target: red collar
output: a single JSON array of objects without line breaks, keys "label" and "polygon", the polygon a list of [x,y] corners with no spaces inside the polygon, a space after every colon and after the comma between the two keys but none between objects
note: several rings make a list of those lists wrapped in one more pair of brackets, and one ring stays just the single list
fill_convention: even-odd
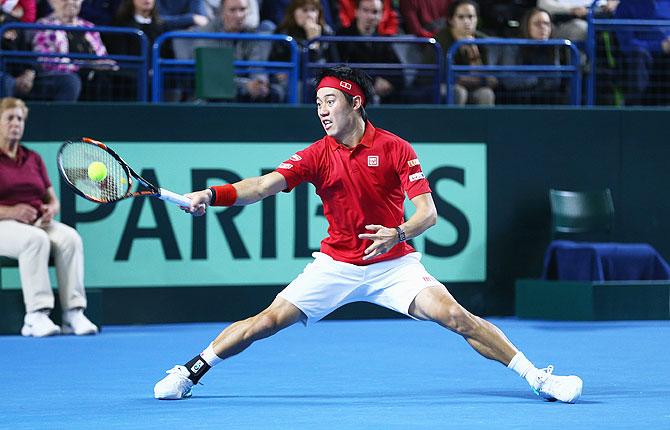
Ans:
[{"label": "red collar", "polygon": [[[362,145],[368,148],[372,148],[376,129],[369,121],[366,121],[364,134],[361,140],[358,145],[351,149],[352,150],[361,145]],[[329,136],[326,136],[326,140],[331,148],[334,150],[345,146],[340,144],[333,138]]]}]

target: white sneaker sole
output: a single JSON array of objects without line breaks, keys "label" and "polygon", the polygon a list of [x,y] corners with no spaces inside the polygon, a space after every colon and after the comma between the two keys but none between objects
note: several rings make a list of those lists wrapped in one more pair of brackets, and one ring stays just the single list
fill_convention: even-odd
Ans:
[{"label": "white sneaker sole", "polygon": [[67,325],[62,325],[61,328],[61,333],[65,335],[68,335],[72,334],[80,336],[83,335],[94,335],[98,333],[98,329],[92,329],[82,332],[77,333],[73,330],[71,326]]},{"label": "white sneaker sole", "polygon": [[24,325],[21,330],[21,335],[25,337],[47,337],[57,335],[61,333],[61,329],[57,326],[49,332],[39,335],[34,334],[32,330],[32,326],[26,325],[24,323]]},{"label": "white sneaker sole", "polygon": [[192,397],[192,393],[190,389],[188,392],[181,396],[177,394],[173,393],[159,393],[155,391],[154,393],[154,397],[159,400],[180,400]]}]

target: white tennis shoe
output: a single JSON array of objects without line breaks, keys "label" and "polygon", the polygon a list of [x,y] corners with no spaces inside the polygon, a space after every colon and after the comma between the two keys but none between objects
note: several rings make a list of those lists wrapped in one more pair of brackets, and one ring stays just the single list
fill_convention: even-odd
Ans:
[{"label": "white tennis shoe", "polygon": [[62,334],[89,335],[98,334],[98,327],[95,325],[85,316],[82,308],[76,308],[64,312],[62,316]]},{"label": "white tennis shoe", "polygon": [[533,391],[539,396],[548,401],[555,401],[557,400],[568,403],[575,403],[582,393],[583,382],[581,378],[573,375],[569,376],[558,376],[553,374],[554,366],[550,365],[544,369],[540,369],[536,379],[532,385]]},{"label": "white tennis shoe", "polygon": [[46,309],[33,312],[26,313],[24,320],[24,324],[21,330],[21,335],[24,336],[45,337],[60,334],[61,330],[49,317],[50,309]]},{"label": "white tennis shoe", "polygon": [[154,388],[154,396],[156,399],[167,400],[176,400],[191,397],[191,389],[194,384],[188,377],[190,374],[187,368],[181,365],[178,365],[165,372],[169,375],[158,382]]}]

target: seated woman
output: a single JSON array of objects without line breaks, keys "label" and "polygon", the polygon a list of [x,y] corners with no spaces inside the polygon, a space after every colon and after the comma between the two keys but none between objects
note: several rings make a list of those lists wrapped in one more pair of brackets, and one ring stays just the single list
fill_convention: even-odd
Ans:
[{"label": "seated woman", "polygon": [[83,315],[87,304],[84,287],[83,248],[81,238],[74,229],[53,219],[60,209],[60,204],[49,179],[44,163],[39,154],[21,145],[28,109],[22,100],[8,97],[0,100],[0,255],[19,259],[19,269],[26,313],[21,334],[25,336],[43,337],[61,333],[61,329],[48,318],[54,307],[54,297],[49,280],[48,265],[50,253],[54,256],[62,311],[62,333],[81,335],[98,333],[98,328]]},{"label": "seated woman", "polygon": [[[435,37],[446,54],[450,48],[456,41],[488,37],[477,30],[479,11],[478,4],[473,0],[457,0],[449,5],[448,14],[448,27],[440,31]],[[454,94],[454,103],[458,105],[472,104],[481,105],[495,105],[494,89],[497,85],[497,79],[493,77],[467,76],[459,75],[452,90]],[[488,64],[487,51],[485,47],[472,44],[467,44],[460,47],[454,58],[454,64],[475,66]]]},{"label": "seated woman", "polygon": [[[527,74],[523,77],[505,78],[500,79],[500,85],[503,91],[499,92],[499,103],[522,104],[558,104],[565,103],[566,98],[562,88],[562,81],[560,77],[535,76]],[[502,57],[502,65],[561,65],[559,46],[504,46]],[[546,10],[539,8],[532,8],[523,16],[520,27],[520,38],[545,41],[552,36],[552,23],[550,14]]]},{"label": "seated woman", "polygon": [[[82,61],[78,60],[76,65],[70,58],[39,58],[43,71],[47,73],[79,73],[82,78],[82,92],[80,96],[80,100],[109,100],[113,92],[106,71],[118,69],[114,61],[103,59],[89,61],[83,71],[81,65]],[[59,30],[40,30],[35,32],[33,39],[33,51],[43,53],[53,53],[66,54],[70,53],[87,54],[94,54],[98,56],[107,56],[107,51],[98,32],[69,31]],[[63,25],[77,27],[94,27],[94,24],[79,17],[79,14],[83,0],[48,0],[54,11],[48,16],[38,20],[37,24],[56,25]]]},{"label": "seated woman", "polygon": [[[147,86],[151,88],[150,82],[152,67],[152,47],[155,40],[167,30],[165,23],[159,16],[155,0],[122,0],[122,1],[113,21],[114,26],[130,28],[135,28],[142,31],[148,39],[147,53],[148,59],[148,72]],[[105,43],[111,54],[126,55],[142,55],[138,38],[132,35],[124,34],[109,34],[105,39]],[[114,100],[137,100],[137,74],[135,70],[129,70],[118,73],[113,77],[115,93]],[[161,58],[174,58],[170,43],[163,43],[161,51]]]},{"label": "seated woman", "polygon": [[[283,21],[277,28],[275,34],[285,34],[294,38],[299,44],[321,36],[334,35],[334,31],[325,23],[321,2],[317,0],[292,0],[288,6]],[[339,57],[334,43],[313,42],[307,46],[309,62],[315,63],[338,62]],[[269,56],[269,61],[290,61],[290,51],[286,44],[274,43]],[[277,74],[274,79],[285,88],[287,78],[286,74]],[[312,76],[305,76],[300,79],[310,79]]]}]

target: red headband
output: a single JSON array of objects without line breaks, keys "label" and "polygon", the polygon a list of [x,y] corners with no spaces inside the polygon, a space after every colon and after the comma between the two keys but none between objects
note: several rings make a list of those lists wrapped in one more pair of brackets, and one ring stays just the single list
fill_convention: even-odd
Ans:
[{"label": "red headband", "polygon": [[326,87],[330,88],[337,89],[351,96],[361,96],[362,105],[365,106],[366,102],[365,94],[362,88],[356,83],[352,81],[346,80],[341,80],[338,78],[331,76],[325,76],[319,83],[316,90]]}]

